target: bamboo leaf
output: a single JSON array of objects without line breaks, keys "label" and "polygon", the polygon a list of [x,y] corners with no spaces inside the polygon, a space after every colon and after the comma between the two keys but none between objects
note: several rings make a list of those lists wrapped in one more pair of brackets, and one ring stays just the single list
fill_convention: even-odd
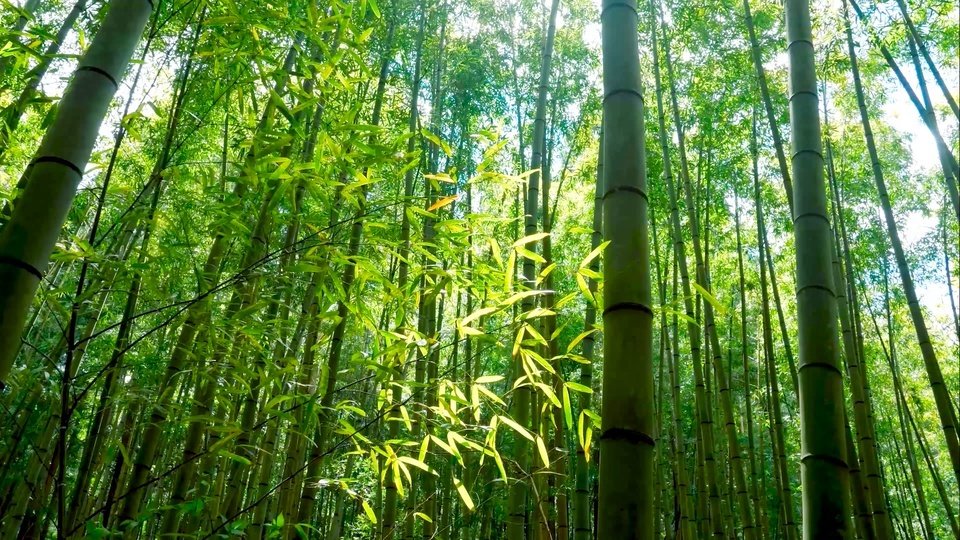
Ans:
[{"label": "bamboo leaf", "polygon": [[224,450],[218,450],[217,454],[248,466],[251,465],[251,461],[244,457],[234,453]]},{"label": "bamboo leaf", "polygon": [[459,495],[464,504],[468,510],[473,511],[475,507],[474,503],[467,490],[459,478],[453,476],[453,481]]},{"label": "bamboo leaf", "polygon": [[425,437],[422,441],[420,446],[419,453],[419,461],[425,462],[427,455],[428,449],[429,447],[430,437]]},{"label": "bamboo leaf", "polygon": [[504,268],[504,276],[505,280],[504,285],[504,290],[508,292],[512,290],[513,286],[514,273],[516,272],[516,251],[511,250],[508,257],[507,263]]},{"label": "bamboo leaf", "polygon": [[575,337],[570,343],[567,348],[567,353],[569,354],[582,340],[596,332],[596,328],[594,328],[581,333]]},{"label": "bamboo leaf", "polygon": [[543,393],[550,401],[555,407],[559,408],[562,406],[559,399],[551,388],[547,385],[539,382],[535,382],[534,386],[541,390]]},{"label": "bamboo leaf", "polygon": [[505,416],[498,416],[499,420],[503,423],[510,427],[520,435],[532,442],[534,441],[534,437],[530,432],[510,418]]},{"label": "bamboo leaf", "polygon": [[605,248],[609,245],[610,241],[609,240],[601,243],[595,248],[580,262],[579,267],[581,269],[587,268],[590,263],[598,256],[602,253]]},{"label": "bamboo leaf", "polygon": [[406,456],[399,456],[397,459],[401,462],[418,468],[433,475],[438,476],[438,474],[426,464],[423,461]]},{"label": "bamboo leaf", "polygon": [[514,249],[521,248],[527,245],[541,240],[551,235],[547,232],[542,232],[526,236],[518,240],[511,245],[511,248]]},{"label": "bamboo leaf", "polygon": [[501,457],[498,451],[494,448],[492,449],[494,460],[497,465],[504,483],[508,483],[508,477]]},{"label": "bamboo leaf", "polygon": [[361,499],[362,506],[367,517],[373,524],[377,523],[376,515],[370,505],[365,499]]},{"label": "bamboo leaf", "polygon": [[518,246],[513,249],[521,255],[526,258],[534,261],[538,263],[542,263],[546,262],[543,257],[521,246]]},{"label": "bamboo leaf", "polygon": [[408,412],[405,406],[401,406],[400,409],[401,415],[405,425],[408,431],[412,429],[412,423]]},{"label": "bamboo leaf", "polygon": [[543,294],[544,291],[538,290],[529,290],[525,291],[519,292],[511,296],[500,304],[502,308],[503,307],[507,307],[525,298],[538,295]]},{"label": "bamboo leaf", "polygon": [[[583,444],[585,456],[590,456],[591,452],[590,451],[590,444],[592,439],[593,429],[588,427],[586,430],[584,445]],[[586,457],[586,460],[589,461],[589,457]]]},{"label": "bamboo leaf", "polygon": [[484,386],[480,385],[477,385],[472,388],[476,388],[479,392],[483,394],[488,398],[497,403],[503,406],[506,406],[506,403],[498,396],[492,392]]},{"label": "bamboo leaf", "polygon": [[550,467],[550,461],[548,453],[542,437],[538,436],[536,438],[537,447],[539,451],[539,454],[545,468]]},{"label": "bamboo leaf", "polygon": [[714,308],[722,316],[726,316],[726,311],[724,307],[720,303],[712,294],[697,283],[692,283],[692,285]]},{"label": "bamboo leaf", "polygon": [[394,485],[396,488],[398,493],[402,498],[404,495],[404,489],[403,489],[401,472],[400,463],[395,459],[392,464]]},{"label": "bamboo leaf", "polygon": [[566,386],[562,386],[563,409],[565,422],[568,429],[573,429],[572,409],[570,400],[569,393]]},{"label": "bamboo leaf", "polygon": [[494,307],[489,307],[485,308],[482,308],[478,310],[461,320],[460,324],[464,326],[481,317],[498,311],[498,308]]},{"label": "bamboo leaf", "polygon": [[585,385],[573,381],[569,381],[564,383],[564,387],[565,386],[569,388],[578,392],[589,394],[593,394],[593,390]]},{"label": "bamboo leaf", "polygon": [[425,129],[421,129],[421,134],[427,139],[442,149],[444,153],[448,156],[452,156],[452,151],[448,144],[436,135]]},{"label": "bamboo leaf", "polygon": [[448,205],[452,203],[458,199],[459,195],[453,195],[451,196],[443,197],[426,209],[428,213],[438,209]]}]

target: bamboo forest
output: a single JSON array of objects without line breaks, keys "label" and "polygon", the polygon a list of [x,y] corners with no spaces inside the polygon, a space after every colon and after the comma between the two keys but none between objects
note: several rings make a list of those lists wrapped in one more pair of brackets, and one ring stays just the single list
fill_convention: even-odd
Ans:
[{"label": "bamboo forest", "polygon": [[927,540],[960,538],[960,165],[960,3],[954,0],[1,0],[0,24],[0,539],[707,540]]}]

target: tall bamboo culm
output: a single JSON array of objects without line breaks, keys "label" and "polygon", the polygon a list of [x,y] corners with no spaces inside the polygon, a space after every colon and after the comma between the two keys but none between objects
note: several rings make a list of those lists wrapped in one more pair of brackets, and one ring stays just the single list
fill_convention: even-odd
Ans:
[{"label": "tall bamboo culm", "polygon": [[652,353],[652,325],[653,321],[648,234],[648,203],[644,138],[644,109],[640,79],[637,25],[637,3],[633,0],[603,0],[601,7],[602,28],[604,145],[603,196],[604,238],[610,242],[604,250],[604,277],[605,289],[603,310],[605,367],[602,388],[604,398],[601,415],[598,538],[638,539],[651,537],[654,529],[654,403]]}]

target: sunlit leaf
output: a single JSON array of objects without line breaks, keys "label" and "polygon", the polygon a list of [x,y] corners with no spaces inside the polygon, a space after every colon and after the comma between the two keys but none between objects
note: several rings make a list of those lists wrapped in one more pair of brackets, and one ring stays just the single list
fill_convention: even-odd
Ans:
[{"label": "sunlit leaf", "polygon": [[579,268],[582,269],[586,268],[590,265],[591,261],[602,253],[605,248],[609,245],[610,241],[604,241],[590,252],[579,264]]},{"label": "sunlit leaf", "polygon": [[467,509],[471,511],[475,509],[475,505],[467,490],[458,477],[453,477],[453,481],[458,493],[460,497]]},{"label": "sunlit leaf", "polygon": [[371,522],[376,525],[377,521],[376,515],[373,509],[370,505],[365,499],[361,499],[362,506],[365,513],[367,517]]},{"label": "sunlit leaf", "polygon": [[426,209],[428,213],[438,209],[448,205],[452,203],[458,199],[460,195],[453,195],[451,196],[443,197]]},{"label": "sunlit leaf", "polygon": [[510,427],[520,435],[532,442],[534,439],[533,435],[527,430],[523,427],[518,424],[513,420],[506,416],[498,416],[499,420],[503,423]]}]

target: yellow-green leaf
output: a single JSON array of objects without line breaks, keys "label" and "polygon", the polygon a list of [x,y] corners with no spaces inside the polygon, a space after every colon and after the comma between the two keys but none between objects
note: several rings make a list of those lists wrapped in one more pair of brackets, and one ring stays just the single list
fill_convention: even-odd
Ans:
[{"label": "yellow-green leaf", "polygon": [[462,500],[464,504],[470,511],[474,510],[475,506],[467,490],[460,480],[459,478],[453,477],[453,481]]},{"label": "yellow-green leaf", "polygon": [[403,420],[407,430],[412,430],[412,423],[408,412],[405,406],[400,406],[400,410]]},{"label": "yellow-green leaf", "polygon": [[721,316],[725,316],[726,312],[724,308],[716,298],[712,294],[697,283],[692,283],[693,287],[714,307]]},{"label": "yellow-green leaf", "polygon": [[450,196],[444,197],[439,200],[427,208],[427,212],[431,212],[438,209],[448,205],[452,203],[458,199],[459,195],[452,195]]},{"label": "yellow-green leaf", "polygon": [[519,434],[532,442],[534,439],[533,435],[525,428],[517,423],[513,420],[508,417],[504,416],[498,416],[499,420],[510,427]]},{"label": "yellow-green leaf", "polygon": [[604,241],[589,253],[581,262],[579,266],[582,269],[587,267],[593,259],[597,257],[605,248],[611,241]]},{"label": "yellow-green leaf", "polygon": [[520,248],[528,244],[539,241],[547,237],[551,234],[546,232],[541,232],[526,236],[518,240],[511,245],[511,248],[515,249]]},{"label": "yellow-green leaf", "polygon": [[558,408],[562,406],[558,398],[552,389],[548,385],[539,382],[535,382],[534,385],[543,392],[554,406]]},{"label": "yellow-green leaf", "polygon": [[563,383],[565,386],[573,390],[583,393],[592,394],[594,390],[584,385],[576,382],[571,381]]},{"label": "yellow-green leaf", "polygon": [[550,467],[550,461],[548,453],[542,437],[538,436],[537,435],[536,440],[537,446],[539,451],[540,457],[545,467]]},{"label": "yellow-green leaf", "polygon": [[567,353],[569,354],[581,341],[595,332],[596,332],[596,328],[594,328],[581,333],[575,337],[567,347]]},{"label": "yellow-green leaf", "polygon": [[428,450],[430,438],[429,437],[425,437],[422,442],[420,446],[419,455],[419,461],[424,462],[426,458]]},{"label": "yellow-green leaf", "polygon": [[532,260],[538,263],[544,263],[545,259],[541,256],[521,246],[518,246],[514,248],[516,252],[528,259]]},{"label": "yellow-green leaf", "polygon": [[538,295],[543,293],[543,291],[537,290],[529,290],[516,293],[505,300],[501,304],[502,307],[506,307],[511,305],[524,298]]},{"label": "yellow-green leaf", "polygon": [[511,291],[514,277],[516,262],[516,251],[511,250],[509,254],[506,266],[504,268],[505,279],[504,288],[505,291]]},{"label": "yellow-green leaf", "polygon": [[426,472],[436,475],[437,473],[424,463],[423,461],[406,456],[399,456],[397,459],[403,463],[414,466]]},{"label": "yellow-green leaf", "polygon": [[376,515],[372,508],[369,504],[365,499],[361,499],[362,505],[365,513],[367,517],[373,524],[377,523]]},{"label": "yellow-green leaf", "polygon": [[498,396],[489,390],[485,386],[479,385],[472,387],[476,389],[481,393],[493,401],[505,406],[505,402]]},{"label": "yellow-green leaf", "polygon": [[488,307],[477,310],[461,320],[460,324],[463,326],[467,326],[469,324],[473,321],[481,317],[498,311],[498,308],[494,307]]}]

